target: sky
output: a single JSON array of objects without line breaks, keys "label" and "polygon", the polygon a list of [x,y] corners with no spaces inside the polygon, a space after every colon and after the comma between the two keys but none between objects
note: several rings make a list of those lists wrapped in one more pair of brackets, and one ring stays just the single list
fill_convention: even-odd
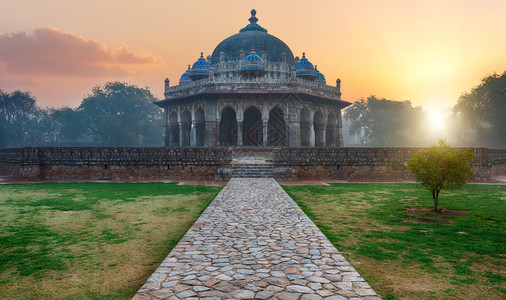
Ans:
[{"label": "sky", "polygon": [[439,114],[449,110],[463,93],[468,92],[486,76],[506,71],[506,0],[378,0],[262,1],[216,0],[212,1],[112,0],[0,0],[0,89],[9,92],[15,90],[30,91],[40,107],[77,107],[85,96],[96,86],[111,81],[120,81],[149,88],[157,99],[163,99],[163,80],[168,77],[174,86],[189,64],[193,64],[203,51],[205,56],[209,55],[222,40],[236,33],[247,24],[251,9],[256,9],[259,24],[288,45],[296,56],[302,56],[302,52],[326,76],[327,84],[334,85],[337,78],[341,79],[342,99],[352,102],[372,95],[398,101],[410,100],[415,106],[421,106],[430,114]]}]

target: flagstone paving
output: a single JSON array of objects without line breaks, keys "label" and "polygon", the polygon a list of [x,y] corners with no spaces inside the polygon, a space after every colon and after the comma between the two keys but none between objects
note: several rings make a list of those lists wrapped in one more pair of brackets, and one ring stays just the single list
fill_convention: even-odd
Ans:
[{"label": "flagstone paving", "polygon": [[149,299],[297,299],[305,300],[324,299],[329,300],[352,299],[381,299],[374,291],[285,192],[273,178],[232,178],[181,240],[133,298],[134,300]]}]

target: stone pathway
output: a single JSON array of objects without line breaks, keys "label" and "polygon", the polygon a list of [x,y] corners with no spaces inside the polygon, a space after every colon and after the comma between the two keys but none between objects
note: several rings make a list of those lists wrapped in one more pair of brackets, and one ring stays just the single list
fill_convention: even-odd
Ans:
[{"label": "stone pathway", "polygon": [[374,291],[276,182],[273,178],[232,178],[224,188],[133,298],[134,300],[149,299],[297,299],[305,300],[322,299],[330,300],[349,299],[381,299]]}]

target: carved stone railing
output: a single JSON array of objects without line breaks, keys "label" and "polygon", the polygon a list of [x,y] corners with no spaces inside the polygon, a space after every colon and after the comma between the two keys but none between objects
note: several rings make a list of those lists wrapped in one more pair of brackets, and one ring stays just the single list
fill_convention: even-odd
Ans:
[{"label": "carved stone railing", "polygon": [[166,88],[165,93],[166,99],[197,94],[207,90],[229,90],[248,89],[271,90],[295,90],[329,98],[340,99],[341,93],[339,88],[318,83],[298,78],[290,78],[292,79],[280,78],[264,77],[249,79],[238,77],[231,78],[221,77],[215,77],[196,81],[183,85],[179,85]]}]

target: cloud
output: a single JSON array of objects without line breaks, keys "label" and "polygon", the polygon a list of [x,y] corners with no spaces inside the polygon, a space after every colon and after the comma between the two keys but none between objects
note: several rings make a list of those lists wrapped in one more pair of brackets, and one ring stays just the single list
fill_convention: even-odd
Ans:
[{"label": "cloud", "polygon": [[163,60],[148,52],[139,51],[133,52],[124,43],[115,49],[108,48],[104,43],[93,39],[88,39],[72,33],[64,33],[55,28],[45,27],[35,30],[32,34],[22,33],[0,35],[0,65],[10,74],[15,76],[24,75],[40,75],[86,77],[105,76],[123,76],[134,75],[140,73],[140,67],[152,65],[164,65]]}]

